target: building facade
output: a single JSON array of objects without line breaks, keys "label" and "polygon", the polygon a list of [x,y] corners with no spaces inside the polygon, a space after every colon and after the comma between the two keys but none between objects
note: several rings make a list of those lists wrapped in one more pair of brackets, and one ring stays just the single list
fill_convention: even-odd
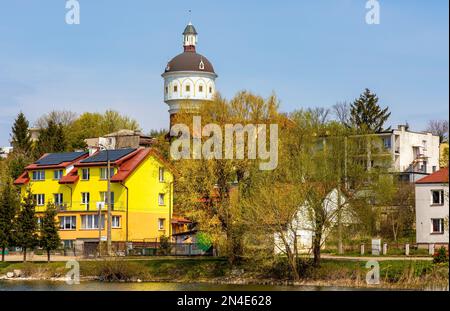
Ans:
[{"label": "building facade", "polygon": [[449,240],[449,231],[448,227],[449,213],[449,183],[448,167],[441,169],[430,175],[418,180],[415,185],[416,221],[416,242],[419,246],[426,247],[433,245],[437,247],[442,246],[448,246]]},{"label": "building facade", "polygon": [[110,165],[112,224],[112,242],[155,241],[162,235],[171,236],[171,217],[173,209],[173,175],[164,161],[153,149],[147,148],[99,151],[90,156],[88,152],[81,152],[46,154],[33,164],[27,166],[19,178],[15,180],[15,184],[20,186],[22,197],[26,194],[27,188],[31,187],[36,205],[37,216],[41,217],[49,202],[53,202],[58,208],[58,217],[60,228],[60,236],[67,248],[75,244],[79,245],[88,242],[96,242],[106,239],[107,209],[108,202],[107,181],[108,177],[107,166],[107,161],[109,157]]}]

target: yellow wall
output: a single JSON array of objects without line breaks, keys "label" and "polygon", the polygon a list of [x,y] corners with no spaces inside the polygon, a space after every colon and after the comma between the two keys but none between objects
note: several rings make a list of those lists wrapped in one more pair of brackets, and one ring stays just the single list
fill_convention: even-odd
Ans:
[{"label": "yellow wall", "polygon": [[[111,183],[111,190],[114,194],[114,210],[111,215],[121,216],[121,228],[112,228],[112,241],[126,241],[127,227],[128,222],[128,241],[136,241],[153,240],[163,235],[169,236],[171,232],[171,221],[173,194],[172,184],[173,176],[165,167],[164,172],[164,182],[159,182],[159,168],[165,166],[152,156],[147,157],[123,183]],[[65,211],[59,212],[57,216],[76,216],[76,230],[60,230],[61,240],[88,239],[99,239],[99,229],[81,229],[81,215],[90,214],[98,214],[96,207],[96,201],[102,201],[101,192],[107,192],[107,180],[100,180],[100,167],[92,166],[90,170],[90,180],[81,180],[81,168],[78,168],[79,179],[75,184],[61,185],[57,180],[53,180],[53,168],[45,171],[45,181],[29,181],[33,194],[45,194],[45,204],[53,200],[53,193],[63,193],[63,199],[67,207]],[[90,206],[88,211],[82,203],[82,192],[90,192]],[[164,219],[164,230],[158,230],[158,218]],[[164,194],[164,205],[159,205],[158,198],[159,192]],[[45,210],[45,206],[35,207],[38,214]],[[27,184],[22,187],[22,195],[26,192]],[[106,237],[106,230],[102,230],[102,235]],[[105,209],[102,214],[107,214]],[[32,171],[28,175],[32,177]],[[107,222],[105,217],[105,228]]]}]

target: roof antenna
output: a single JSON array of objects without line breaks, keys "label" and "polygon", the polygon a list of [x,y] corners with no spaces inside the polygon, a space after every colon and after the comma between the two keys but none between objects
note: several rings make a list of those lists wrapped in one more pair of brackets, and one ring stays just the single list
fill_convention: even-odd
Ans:
[{"label": "roof antenna", "polygon": [[192,25],[191,20],[191,14],[192,12],[190,8],[188,11],[189,21],[189,23],[187,24]]}]

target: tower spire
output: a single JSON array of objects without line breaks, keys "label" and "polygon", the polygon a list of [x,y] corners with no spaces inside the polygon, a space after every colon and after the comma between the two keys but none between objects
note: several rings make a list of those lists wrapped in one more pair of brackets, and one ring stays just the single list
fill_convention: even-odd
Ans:
[{"label": "tower spire", "polygon": [[197,32],[195,28],[190,21],[187,26],[185,28],[183,34],[183,43],[184,51],[187,52],[195,52],[195,48],[197,41]]}]

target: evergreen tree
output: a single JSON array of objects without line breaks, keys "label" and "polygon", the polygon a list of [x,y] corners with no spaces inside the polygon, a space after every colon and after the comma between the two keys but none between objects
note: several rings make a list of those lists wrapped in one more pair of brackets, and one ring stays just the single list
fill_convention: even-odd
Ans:
[{"label": "evergreen tree", "polygon": [[8,157],[7,162],[8,171],[9,177],[13,179],[14,180],[20,176],[23,173],[24,169],[30,161],[30,158],[22,154],[16,153],[14,153]]},{"label": "evergreen tree", "polygon": [[21,204],[21,209],[18,214],[16,226],[16,237],[18,246],[22,247],[23,251],[23,258],[24,262],[26,261],[27,249],[34,248],[38,244],[37,225],[37,219],[35,215],[35,204],[31,190],[30,186]]},{"label": "evergreen tree", "polygon": [[10,179],[5,183],[1,192],[0,201],[0,246],[2,254],[2,261],[4,261],[5,249],[10,246],[14,243],[14,222],[16,214],[19,208],[20,201],[18,196]]},{"label": "evergreen tree", "polygon": [[388,107],[382,110],[378,104],[378,99],[377,95],[373,93],[368,89],[366,88],[363,94],[351,104],[350,119],[350,123],[349,125],[356,128],[361,132],[368,133],[366,132],[374,133],[379,132],[383,130],[383,126],[386,121],[392,113],[388,112]]},{"label": "evergreen tree", "polygon": [[37,141],[35,153],[36,153],[36,157],[39,157],[46,153],[62,152],[66,151],[67,144],[64,132],[63,124],[58,124],[52,120],[49,120],[47,127],[41,129],[38,141]]},{"label": "evergreen tree", "polygon": [[50,251],[57,249],[60,245],[61,241],[58,232],[58,222],[56,219],[57,213],[57,209],[53,203],[49,203],[46,210],[43,218],[42,219],[40,231],[40,244],[47,252],[48,263],[50,260]]},{"label": "evergreen tree", "polygon": [[32,145],[30,136],[29,131],[29,123],[26,118],[24,114],[20,112],[17,117],[12,127],[11,142],[12,147],[13,147],[15,152],[23,153],[28,155],[31,151]]}]

